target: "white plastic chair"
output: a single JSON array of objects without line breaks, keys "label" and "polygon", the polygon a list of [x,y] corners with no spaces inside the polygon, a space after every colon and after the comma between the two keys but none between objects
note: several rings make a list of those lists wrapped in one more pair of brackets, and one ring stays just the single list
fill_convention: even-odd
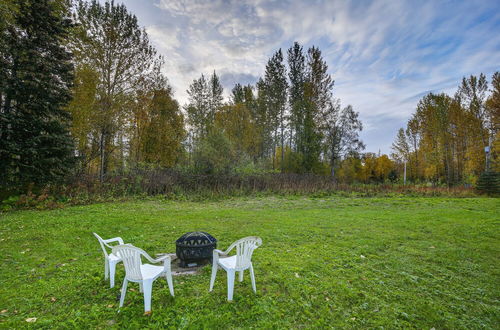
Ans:
[{"label": "white plastic chair", "polygon": [[[209,291],[212,291],[218,268],[219,267],[223,268],[227,273],[227,292],[229,302],[233,299],[235,272],[239,270],[239,281],[242,282],[243,278],[244,270],[249,269],[253,290],[256,294],[256,288],[253,265],[252,266],[251,258],[254,250],[262,244],[261,238],[253,236],[249,237],[243,238],[233,243],[225,252],[215,249],[213,253],[212,272]],[[227,256],[231,250],[236,247],[236,255],[224,258],[218,258],[221,256]]]},{"label": "white plastic chair", "polygon": [[[121,257],[125,267],[126,274],[123,283],[120,300],[120,307],[123,307],[124,299],[126,294],[128,281],[139,283],[140,289],[144,296],[144,306],[145,312],[151,311],[151,303],[152,285],[155,280],[162,275],[164,275],[167,281],[171,295],[174,296],[174,291],[171,270],[171,259],[168,254],[157,259],[154,259],[141,249],[130,245],[119,245],[113,247],[113,253]],[[157,266],[149,264],[142,264],[141,257],[142,255],[149,261],[153,263],[158,263],[163,261],[163,266]]]},{"label": "white plastic chair", "polygon": [[116,264],[122,261],[120,257],[112,253],[108,254],[106,247],[107,248],[112,249],[113,246],[111,246],[107,243],[118,242],[119,246],[124,244],[122,237],[117,237],[109,239],[103,240],[97,233],[93,233],[98,240],[101,246],[104,255],[105,261],[105,279],[110,278],[110,288],[113,288],[115,283],[115,274]]}]

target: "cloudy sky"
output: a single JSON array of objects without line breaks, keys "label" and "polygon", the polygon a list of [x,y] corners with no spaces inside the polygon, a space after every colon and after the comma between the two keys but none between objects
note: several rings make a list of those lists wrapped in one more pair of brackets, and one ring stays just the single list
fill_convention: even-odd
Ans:
[{"label": "cloudy sky", "polygon": [[175,96],[183,105],[186,101],[186,90],[193,79],[215,71],[219,74],[227,93],[237,81],[243,84],[256,82],[263,73],[268,58],[279,48],[286,49],[296,40],[307,48],[315,44],[321,49],[335,80],[334,92],[344,105],[350,104],[359,112],[365,127],[362,136],[368,151],[388,153],[398,128],[404,126],[420,98],[428,92],[443,92],[454,93],[461,77],[482,72],[490,79],[492,72],[500,70],[500,0],[465,1],[415,0],[402,1],[394,0],[355,0],[351,1],[319,0],[268,0],[204,0],[122,0],[130,11],[137,15],[140,25],[145,26],[152,41],[166,61],[165,72],[174,88]]}]

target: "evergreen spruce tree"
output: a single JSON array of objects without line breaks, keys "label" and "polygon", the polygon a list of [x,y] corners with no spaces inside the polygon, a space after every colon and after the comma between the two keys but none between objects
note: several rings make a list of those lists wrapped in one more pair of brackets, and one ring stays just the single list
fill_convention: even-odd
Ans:
[{"label": "evergreen spruce tree", "polygon": [[479,192],[494,196],[500,194],[500,173],[492,171],[488,171],[482,173],[478,179],[476,184],[476,188]]},{"label": "evergreen spruce tree", "polygon": [[73,68],[70,54],[62,44],[67,37],[71,22],[68,18],[68,11],[64,14],[57,2],[46,0],[21,0],[16,3],[18,7],[11,20],[1,27],[1,54],[2,62],[0,94],[0,186],[21,189],[29,184],[41,185],[58,180],[68,173],[74,163],[72,139],[68,131],[71,116],[63,108],[71,98],[70,87],[73,77]]}]

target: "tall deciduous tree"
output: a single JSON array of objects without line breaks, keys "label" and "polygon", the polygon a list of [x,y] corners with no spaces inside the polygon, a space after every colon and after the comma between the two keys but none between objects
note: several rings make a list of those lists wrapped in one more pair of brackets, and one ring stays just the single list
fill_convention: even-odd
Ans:
[{"label": "tall deciduous tree", "polygon": [[491,94],[488,98],[486,102],[486,107],[490,121],[489,126],[490,134],[492,142],[490,143],[491,147],[491,160],[490,169],[500,172],[500,72],[495,72],[492,77],[491,88],[492,86]]},{"label": "tall deciduous tree", "polygon": [[152,83],[154,79],[158,77],[163,61],[151,45],[146,32],[138,26],[136,16],[128,12],[125,5],[107,1],[103,4],[96,0],[87,2],[79,1],[75,11],[75,17],[78,27],[75,31],[72,46],[78,66],[88,64],[98,73],[98,81],[96,93],[97,101],[98,120],[96,124],[98,133],[100,161],[100,179],[103,180],[108,170],[111,154],[119,147],[122,155],[127,118],[131,115],[128,111],[137,91]]},{"label": "tall deciduous tree", "polygon": [[301,137],[303,136],[304,122],[304,85],[306,81],[306,75],[305,58],[302,46],[296,41],[293,46],[289,48],[287,52],[288,56],[288,63],[289,71],[288,75],[290,83],[289,90],[290,125],[290,141],[296,151],[303,149]]},{"label": "tall deciduous tree", "polygon": [[257,133],[260,139],[259,156],[260,158],[264,158],[272,155],[273,149],[273,114],[268,112],[268,104],[267,89],[265,81],[261,78],[256,83],[257,96],[256,99],[255,112],[254,116],[257,129]]},{"label": "tall deciduous tree", "polygon": [[202,73],[200,78],[194,80],[190,85],[187,91],[188,95],[188,103],[185,107],[187,115],[187,121],[191,129],[192,135],[195,140],[203,138],[208,132],[209,105],[208,107],[209,90],[208,83]]},{"label": "tall deciduous tree", "polygon": [[195,141],[205,138],[210,130],[213,126],[216,112],[222,107],[223,101],[223,89],[219,78],[215,72],[214,72],[212,76],[207,80],[203,74],[197,79],[192,82],[187,91],[189,98],[188,103],[185,107],[188,117],[188,123],[191,128],[193,137]]},{"label": "tall deciduous tree", "polygon": [[232,143],[240,158],[244,158],[245,155],[256,157],[258,152],[258,148],[260,144],[259,138],[256,131],[256,127],[251,115],[250,110],[246,107],[244,103],[238,103],[236,104],[223,106],[216,114],[215,123],[215,127],[218,131],[222,131]]},{"label": "tall deciduous tree", "polygon": [[404,162],[408,161],[410,153],[410,148],[404,128],[400,128],[397,135],[395,140],[392,145],[391,148],[393,151],[393,155],[392,153],[393,158],[399,161]]},{"label": "tall deciduous tree", "polygon": [[184,120],[177,101],[173,99],[170,88],[153,91],[145,110],[148,112],[143,120],[142,126],[143,132],[137,135],[139,146],[138,160],[158,165],[164,167],[172,167],[178,160],[181,156],[183,151],[182,142],[185,137]]},{"label": "tall deciduous tree", "polygon": [[320,122],[321,113],[328,112],[331,110],[331,101],[333,97],[333,91],[334,81],[330,74],[328,74],[328,66],[325,60],[323,59],[322,54],[318,47],[314,47],[309,48],[307,56],[307,81],[311,84],[312,92],[312,101],[314,104],[317,111],[317,118]]},{"label": "tall deciduous tree", "polygon": [[286,69],[283,60],[283,55],[280,48],[271,58],[267,63],[266,68],[264,81],[266,90],[265,92],[267,115],[266,117],[269,121],[269,125],[273,132],[273,144],[274,148],[273,153],[273,157],[278,144],[281,148],[281,164],[284,164],[284,153],[286,122],[287,89],[288,85],[286,77]]},{"label": "tall deciduous tree", "polygon": [[340,110],[340,105],[332,102],[323,116],[323,126],[325,142],[325,154],[330,163],[332,177],[335,177],[335,169],[337,166],[340,159],[347,154],[355,154],[364,149],[365,146],[359,137],[359,134],[362,130],[362,123],[359,117],[359,113],[354,111],[350,105]]},{"label": "tall deciduous tree", "polygon": [[223,103],[223,88],[221,84],[220,80],[215,71],[214,71],[209,81],[208,88],[209,89],[208,94],[208,122],[212,124],[215,119],[215,115],[218,110],[222,107]]},{"label": "tall deciduous tree", "polygon": [[62,44],[67,38],[71,23],[69,12],[66,7],[57,2],[45,0],[18,0],[16,4],[16,10],[4,21],[0,23],[1,32],[0,39],[0,55],[2,67],[0,71],[0,141],[0,180],[2,186],[13,186],[19,188],[29,183],[42,184],[59,179],[71,169],[74,160],[72,140],[68,130],[70,116],[63,108],[71,98],[70,89],[73,77],[73,66],[71,62],[71,55]]}]

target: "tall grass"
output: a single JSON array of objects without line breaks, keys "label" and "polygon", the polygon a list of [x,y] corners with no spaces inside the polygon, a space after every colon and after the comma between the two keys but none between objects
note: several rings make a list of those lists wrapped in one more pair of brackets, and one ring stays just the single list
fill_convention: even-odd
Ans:
[{"label": "tall grass", "polygon": [[93,175],[80,175],[69,179],[65,185],[48,186],[36,192],[31,191],[3,202],[3,209],[22,208],[50,208],[59,207],[65,204],[87,204],[97,202],[144,196],[156,196],[161,195],[171,199],[188,199],[192,200],[217,199],[235,196],[248,196],[273,194],[288,195],[306,195],[317,197],[335,194],[364,197],[377,196],[442,196],[465,197],[475,196],[474,190],[463,186],[447,187],[439,187],[424,185],[379,184],[349,184],[336,182],[332,177],[310,174],[286,174],[276,173],[248,174],[204,175],[165,169],[136,169],[124,174],[111,175],[106,178],[104,182],[99,182],[98,177]]}]

